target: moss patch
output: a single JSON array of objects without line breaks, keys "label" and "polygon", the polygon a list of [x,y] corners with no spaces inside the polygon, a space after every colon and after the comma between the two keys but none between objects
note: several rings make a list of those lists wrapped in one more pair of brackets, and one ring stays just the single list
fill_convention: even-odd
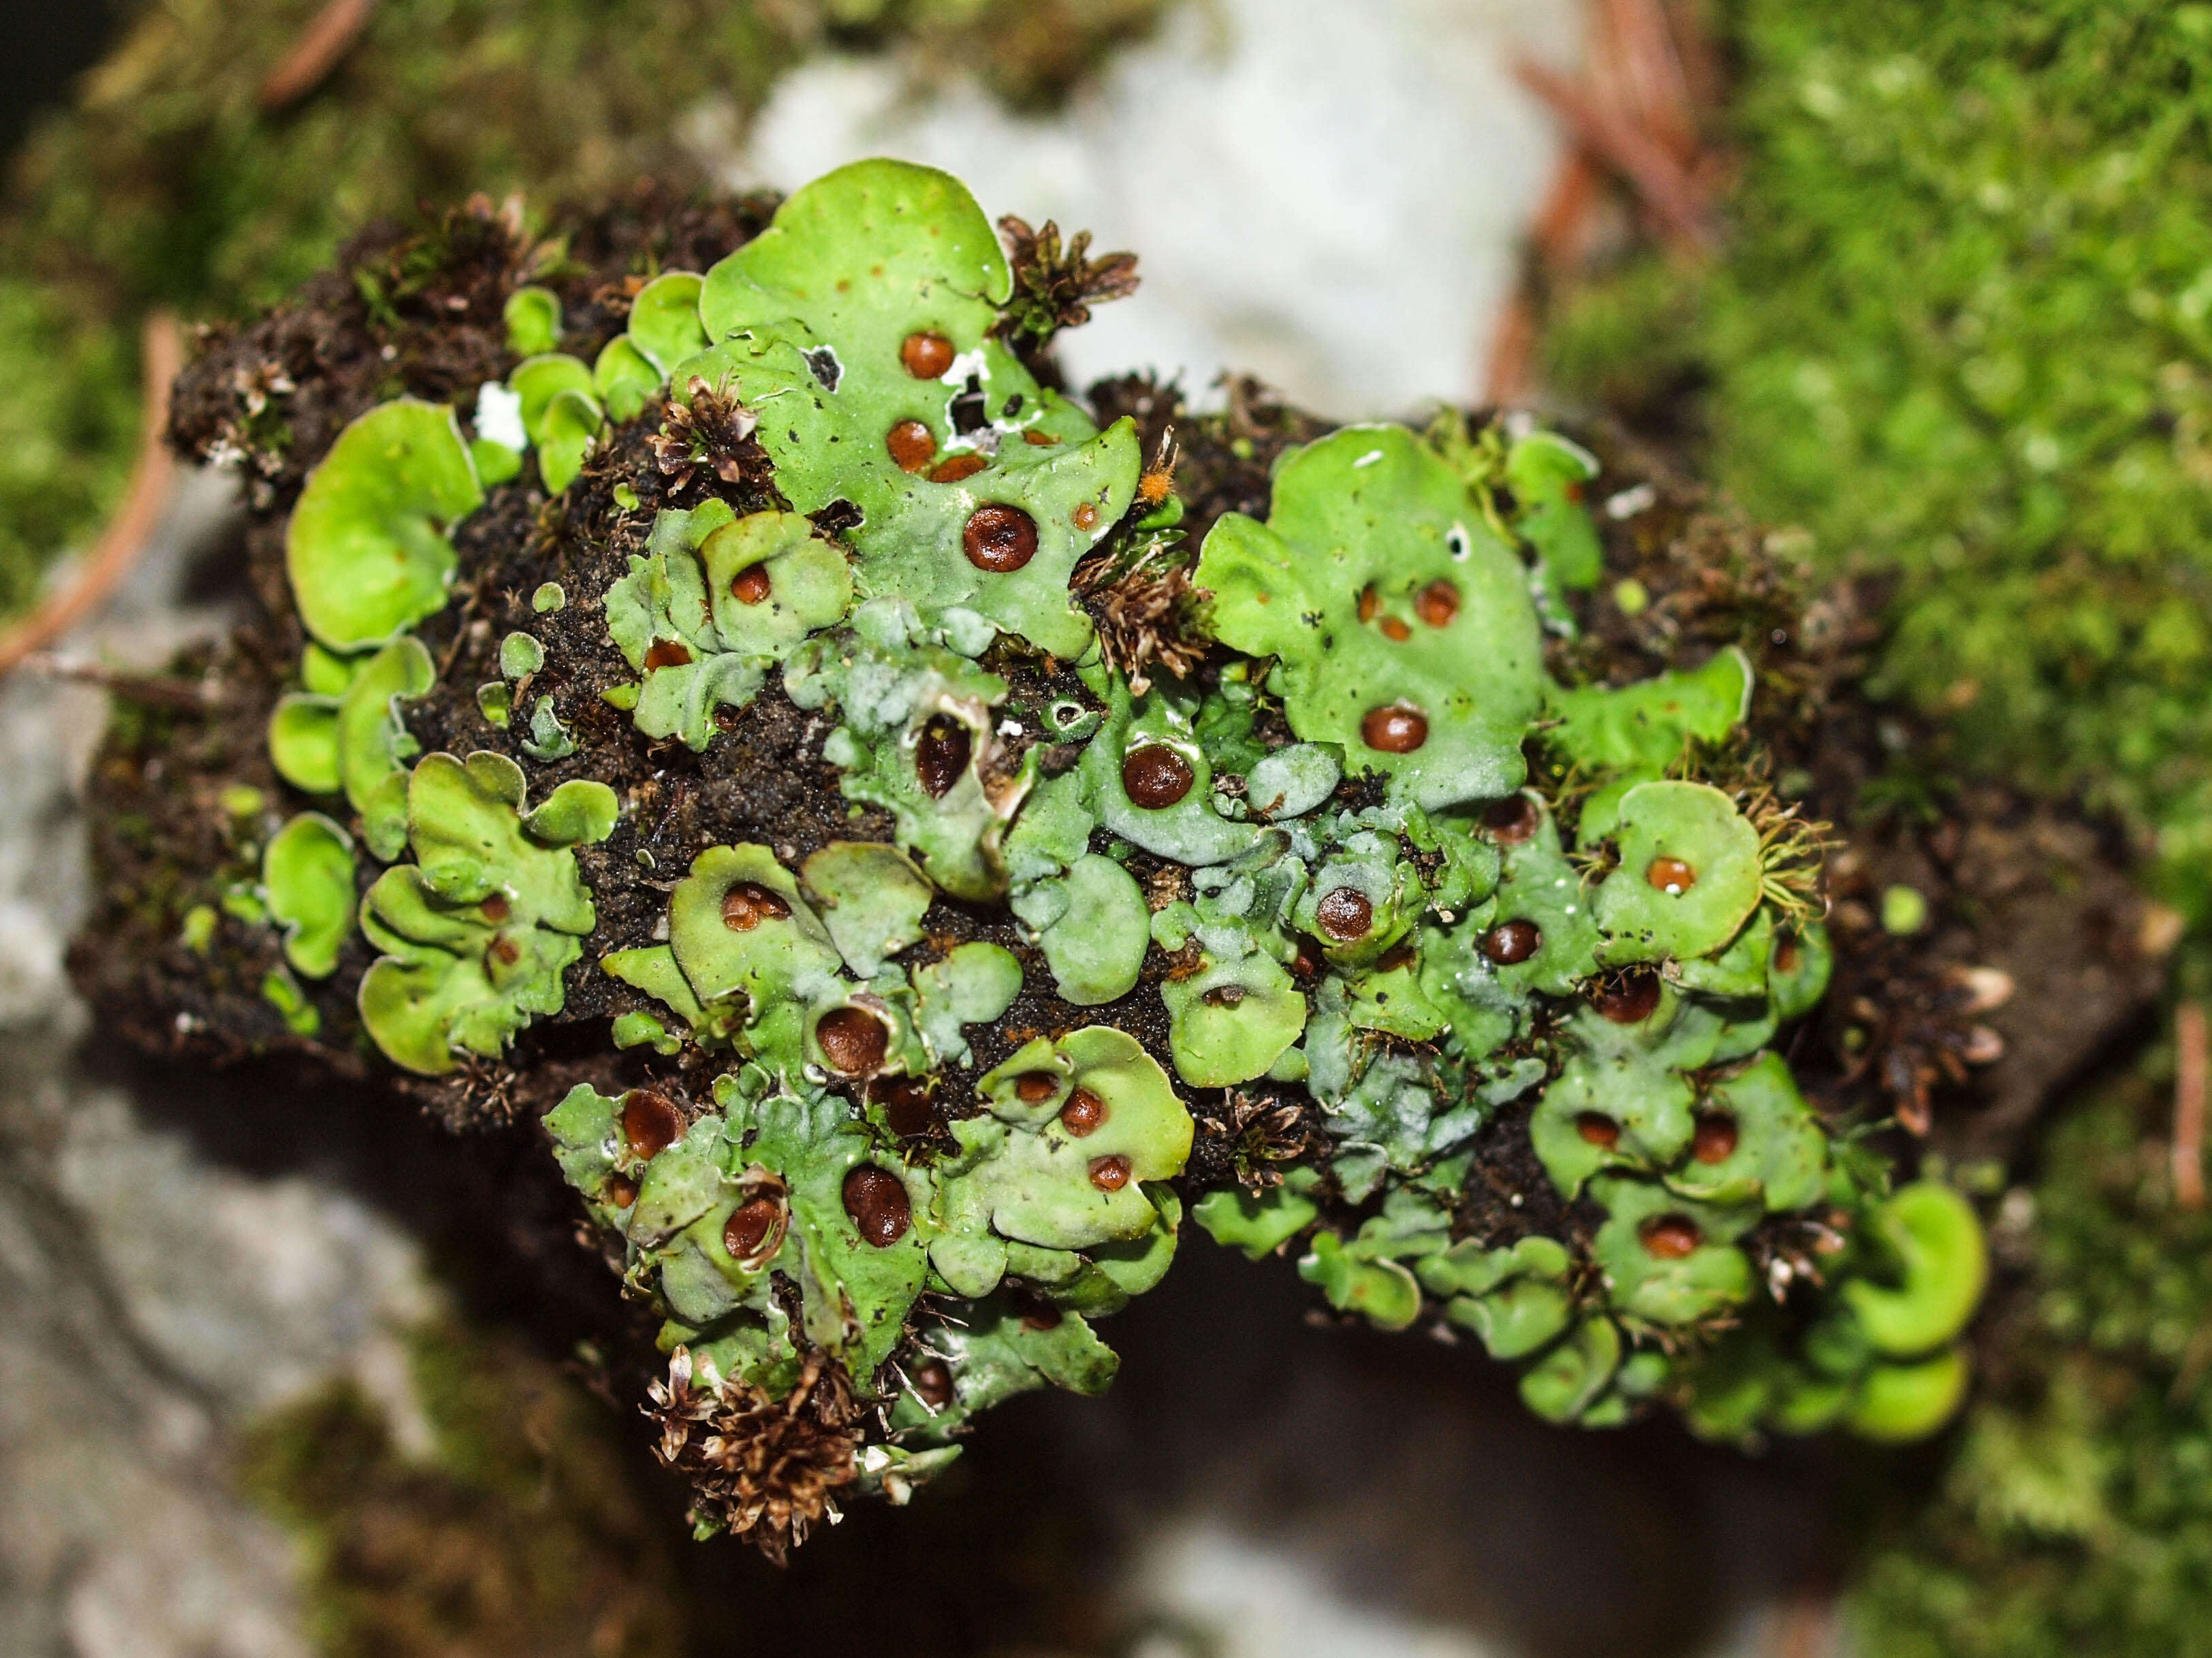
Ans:
[{"label": "moss patch", "polygon": [[340,1381],[252,1425],[241,1448],[241,1485],[300,1539],[306,1551],[310,1629],[328,1658],[449,1658],[450,1654],[672,1658],[691,1649],[682,1597],[662,1540],[629,1481],[611,1412],[575,1382],[507,1337],[468,1335],[440,1323],[410,1339],[413,1381],[434,1437],[429,1455],[417,1461],[400,1449],[384,1411],[350,1381]]}]

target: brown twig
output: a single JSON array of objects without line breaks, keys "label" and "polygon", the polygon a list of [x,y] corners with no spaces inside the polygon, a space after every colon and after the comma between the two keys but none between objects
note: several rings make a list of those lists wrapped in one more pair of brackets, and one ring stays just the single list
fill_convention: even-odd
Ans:
[{"label": "brown twig", "polygon": [[2186,1210],[2202,1209],[2206,1199],[2203,1157],[2207,1091],[2208,1054],[2206,1012],[2202,1003],[2185,1000],[2176,1008],[2175,1020],[2177,1063],[2171,1166],[2175,1206]]},{"label": "brown twig", "polygon": [[1516,65],[1516,76],[1524,87],[1551,106],[1569,126],[1579,145],[1626,178],[1673,240],[1695,251],[1706,252],[1717,245],[1717,235],[1710,220],[1705,192],[1685,164],[1661,140],[1635,121],[1600,104],[1573,82],[1541,64],[1524,60]]},{"label": "brown twig", "polygon": [[1835,1649],[1837,1631],[1836,1605],[1832,1596],[1806,1591],[1786,1604],[1774,1618],[1769,1645],[1776,1658],[1822,1658]]},{"label": "brown twig", "polygon": [[143,327],[142,349],[143,409],[139,448],[131,477],[119,509],[68,582],[0,639],[0,676],[5,676],[34,652],[41,650],[100,605],[112,593],[144,549],[170,494],[176,464],[165,439],[171,385],[181,367],[181,333],[174,315],[165,310],[149,314]]},{"label": "brown twig", "polygon": [[1686,166],[1694,161],[1699,149],[1697,115],[1675,28],[1659,0],[1602,0],[1606,27],[1598,40],[1610,60],[1606,68],[1620,86],[1622,102],[1639,118],[1638,124]]},{"label": "brown twig", "polygon": [[375,0],[329,0],[301,33],[291,48],[263,81],[257,94],[257,105],[264,113],[274,113],[291,106],[313,90],[331,72],[365,29],[374,9]]},{"label": "brown twig", "polygon": [[1521,403],[1535,391],[1535,362],[1539,323],[1535,301],[1524,289],[1517,288],[1508,295],[1492,332],[1485,379],[1485,402],[1500,406]]},{"label": "brown twig", "polygon": [[[1582,149],[1571,149],[1559,164],[1530,234],[1538,266],[1546,272],[1565,271],[1579,256],[1601,180],[1597,170]],[[1523,281],[1509,297],[1493,332],[1487,362],[1485,399],[1494,406],[1512,404],[1528,398],[1535,388],[1539,305],[1528,282]]]},{"label": "brown twig", "polygon": [[1525,397],[1533,390],[1544,287],[1571,274],[1589,252],[1606,173],[1623,179],[1638,196],[1659,236],[1679,249],[1703,254],[1717,242],[1711,191],[1717,168],[1699,135],[1698,107],[1717,95],[1711,53],[1693,18],[1659,0],[1589,0],[1593,15],[1589,52],[1578,80],[1527,60],[1516,66],[1520,82],[1562,118],[1572,135],[1531,234],[1531,258],[1519,292],[1505,308],[1490,342],[1486,382],[1489,401],[1505,404]]},{"label": "brown twig", "polygon": [[20,666],[27,674],[98,685],[135,702],[203,713],[217,701],[209,684],[200,681],[137,673],[112,669],[91,659],[40,652],[25,658]]}]

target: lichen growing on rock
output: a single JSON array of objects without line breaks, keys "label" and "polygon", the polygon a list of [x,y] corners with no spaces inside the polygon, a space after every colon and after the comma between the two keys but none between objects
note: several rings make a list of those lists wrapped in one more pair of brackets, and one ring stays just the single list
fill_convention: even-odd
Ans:
[{"label": "lichen growing on rock", "polygon": [[[631,1293],[660,1319],[662,1448],[697,1482],[696,1521],[782,1552],[855,1492],[907,1500],[994,1401],[1046,1383],[1097,1392],[1117,1363],[1092,1327],[1170,1270],[1185,1222],[1255,1255],[1287,1248],[1330,1306],[1384,1327],[1463,1330],[1519,1371],[1528,1406],[1551,1420],[1607,1426],[1663,1402],[1725,1436],[1844,1424],[1888,1438],[1938,1426],[1965,1374],[1956,1339],[1978,1292],[1978,1222],[1944,1187],[1905,1186],[1856,1132],[1887,1084],[1808,1090],[1781,1043],[1819,1002],[1837,952],[1820,919],[1820,831],[1767,781],[1820,672],[1753,600],[1590,672],[1581,627],[1607,549],[1582,496],[1600,459],[1516,423],[1316,429],[1185,416],[1188,482],[1176,482],[1158,393],[1099,387],[1097,416],[1046,385],[1008,342],[1032,325],[988,223],[957,181],[920,167],[872,161],[811,184],[708,269],[528,294],[518,258],[469,340],[488,376],[344,414],[320,456],[289,455],[291,615],[276,618],[301,664],[251,773],[359,817],[362,934],[298,1000],[323,1023],[313,1052],[374,1050],[380,1066],[459,1122],[532,1112]],[[1106,644],[1116,579],[1182,575],[1141,677]],[[273,925],[243,914],[199,939],[207,981],[275,943]],[[279,916],[319,966],[331,944],[296,902]]]}]

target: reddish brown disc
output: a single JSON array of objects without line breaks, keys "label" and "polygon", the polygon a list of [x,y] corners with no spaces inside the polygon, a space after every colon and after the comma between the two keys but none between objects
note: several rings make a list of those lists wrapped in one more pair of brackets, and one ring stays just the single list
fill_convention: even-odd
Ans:
[{"label": "reddish brown disc", "polygon": [[1113,1155],[1093,1159],[1089,1167],[1089,1177],[1092,1184],[1101,1191],[1112,1192],[1121,1190],[1127,1185],[1132,1175],[1132,1162],[1127,1156]]},{"label": "reddish brown disc", "polygon": [[1372,926],[1372,903],[1364,894],[1352,887],[1338,887],[1322,895],[1316,903],[1316,920],[1320,929],[1335,942],[1348,943],[1365,937]]},{"label": "reddish brown disc", "polygon": [[1650,1218],[1639,1227],[1639,1237],[1647,1252],[1660,1260],[1680,1260],[1693,1253],[1703,1242],[1702,1233],[1695,1222],[1686,1215],[1670,1213]]},{"label": "reddish brown disc", "polygon": [[503,893],[495,892],[485,898],[479,908],[486,919],[495,924],[503,923],[511,915],[511,902]]},{"label": "reddish brown disc", "polygon": [[1692,1145],[1693,1157],[1701,1163],[1716,1164],[1727,1161],[1736,1151],[1740,1138],[1739,1126],[1732,1115],[1720,1112],[1700,1114],[1696,1121]]},{"label": "reddish brown disc", "polygon": [[750,932],[765,921],[787,919],[792,911],[786,899],[764,885],[751,882],[738,882],[726,892],[720,906],[725,925],[732,931]]},{"label": "reddish brown disc", "polygon": [[677,640],[656,640],[649,647],[643,659],[643,668],[648,671],[661,668],[689,665],[693,660],[692,653]]},{"label": "reddish brown disc", "polygon": [[1626,1024],[1640,1023],[1656,1010],[1660,1000],[1661,981],[1655,970],[1637,967],[1601,984],[1593,999],[1600,1014],[1613,1023]]},{"label": "reddish brown disc", "polygon": [[512,967],[520,959],[521,952],[520,946],[503,934],[495,938],[488,948],[488,956],[494,963],[501,967]]},{"label": "reddish brown disc", "polygon": [[769,1252],[772,1242],[779,1242],[784,1227],[782,1208],[775,1199],[763,1196],[750,1199],[735,1210],[726,1223],[722,1236],[726,1253],[740,1260],[749,1260]]},{"label": "reddish brown disc", "polygon": [[842,1188],[843,1206],[864,1240],[878,1248],[890,1247],[907,1233],[911,1224],[910,1201],[902,1182],[889,1171],[872,1164],[862,1164],[848,1174]]},{"label": "reddish brown disc", "polygon": [[737,573],[731,580],[730,592],[738,601],[747,605],[757,605],[769,599],[772,591],[772,580],[764,563],[755,563]]},{"label": "reddish brown disc", "polygon": [[637,1157],[649,1161],[680,1138],[684,1128],[684,1116],[675,1103],[657,1091],[635,1089],[625,1096],[621,1115],[621,1125],[625,1140]]},{"label": "reddish brown disc", "polygon": [[883,1063],[888,1049],[888,1032],[882,1021],[860,1006],[845,1006],[825,1014],[816,1026],[816,1040],[830,1066],[844,1075],[862,1075],[877,1070]]},{"label": "reddish brown disc", "polygon": [[1484,935],[1480,944],[1484,955],[1499,965],[1517,964],[1532,957],[1541,946],[1541,932],[1536,924],[1525,919],[1511,919],[1493,927]]},{"label": "reddish brown disc", "polygon": [[1577,1133],[1587,1144],[1610,1151],[1617,1145],[1620,1137],[1620,1127],[1615,1120],[1601,1113],[1588,1110],[1578,1114],[1576,1120]]},{"label": "reddish brown disc", "polygon": [[934,331],[922,331],[909,334],[902,342],[900,350],[901,361],[908,374],[918,380],[933,380],[941,377],[951,368],[955,356],[954,346],[947,337]]},{"label": "reddish brown disc", "polygon": [[1648,884],[1655,889],[1674,896],[1689,890],[1695,884],[1698,876],[1693,867],[1684,860],[1669,856],[1662,856],[1653,859],[1644,872]]},{"label": "reddish brown disc", "polygon": [[1109,1110],[1103,1098],[1089,1089],[1079,1086],[1073,1090],[1060,1113],[1060,1122],[1071,1137],[1084,1138],[1095,1132],[1106,1120]]},{"label": "reddish brown disc", "polygon": [[1458,590],[1449,580],[1440,578],[1425,586],[1416,598],[1415,610],[1422,622],[1433,628],[1444,628],[1455,619],[1460,609],[1461,600]]},{"label": "reddish brown disc", "polygon": [[1094,527],[1098,521],[1099,513],[1097,507],[1091,501],[1084,501],[1077,506],[1071,515],[1073,522],[1077,528],[1086,531]]},{"label": "reddish brown disc", "polygon": [[1403,642],[1411,637],[1411,628],[1401,619],[1395,616],[1385,616],[1379,624],[1379,629],[1386,638],[1395,642]]},{"label": "reddish brown disc", "polygon": [[936,440],[927,423],[918,419],[909,419],[895,423],[886,434],[885,446],[890,458],[902,470],[910,473],[918,472],[934,458],[937,449]]},{"label": "reddish brown disc", "polygon": [[1777,971],[1785,975],[1794,974],[1797,969],[1801,957],[1801,944],[1796,934],[1784,932],[1775,941],[1771,960]]},{"label": "reddish brown disc", "polygon": [[1540,824],[1540,814],[1533,799],[1519,793],[1491,804],[1484,811],[1483,828],[1492,838],[1503,844],[1517,844],[1532,837]]},{"label": "reddish brown disc", "polygon": [[942,1121],[926,1086],[918,1079],[908,1078],[878,1078],[871,1086],[872,1094],[884,1107],[886,1123],[893,1133],[905,1139],[930,1133]]},{"label": "reddish brown disc", "polygon": [[1044,1302],[1031,1302],[1024,1310],[1021,1321],[1024,1328],[1034,1332],[1047,1331],[1056,1327],[1062,1322],[1063,1314],[1060,1309]]},{"label": "reddish brown disc", "polygon": [[978,473],[989,465],[989,459],[978,452],[964,451],[949,456],[927,474],[930,482],[939,483],[958,483]]},{"label": "reddish brown disc", "polygon": [[629,1208],[635,1202],[639,1191],[639,1182],[627,1173],[617,1172],[608,1177],[605,1190],[605,1200],[616,1208]]},{"label": "reddish brown disc", "polygon": [[1195,781],[1195,772],[1189,760],[1178,750],[1162,744],[1145,744],[1127,752],[1121,765],[1123,790],[1134,805],[1148,810],[1160,810],[1174,805],[1185,798]]},{"label": "reddish brown disc", "polygon": [[950,791],[967,769],[972,753],[972,737],[968,726],[951,716],[939,714],[926,723],[916,744],[915,762],[918,781],[933,798],[941,798]]},{"label": "reddish brown disc", "polygon": [[1372,584],[1361,590],[1357,601],[1357,613],[1359,621],[1364,623],[1372,622],[1379,610],[1379,598]]},{"label": "reddish brown disc", "polygon": [[1048,434],[1035,429],[1030,429],[1024,434],[1025,442],[1034,446],[1054,446],[1060,442],[1059,439]]},{"label": "reddish brown disc", "polygon": [[1038,1103],[1053,1097],[1060,1091],[1060,1081],[1057,1073],[1047,1071],[1036,1071],[1021,1073],[1014,1081],[1018,1099],[1028,1103]]},{"label": "reddish brown disc", "polygon": [[1428,733],[1427,717],[1415,709],[1395,704],[1371,709],[1363,718],[1360,729],[1363,742],[1372,750],[1395,754],[1406,754],[1419,750],[1425,742]]},{"label": "reddish brown disc", "polygon": [[952,1403],[955,1396],[955,1382],[950,1368],[940,1359],[930,1358],[913,1366],[908,1374],[915,1395],[932,1410],[941,1411]]},{"label": "reddish brown disc", "polygon": [[963,531],[963,550],[969,562],[979,569],[995,574],[1011,574],[1026,567],[1038,550],[1038,528],[1030,515],[1017,507],[994,503],[980,507],[968,519]]}]

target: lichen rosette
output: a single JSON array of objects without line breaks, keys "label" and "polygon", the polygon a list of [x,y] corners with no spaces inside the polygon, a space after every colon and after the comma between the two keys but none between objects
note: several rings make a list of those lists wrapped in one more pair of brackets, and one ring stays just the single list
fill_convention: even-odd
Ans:
[{"label": "lichen rosette", "polygon": [[[869,161],[810,185],[719,264],[635,282],[619,332],[572,339],[550,289],[520,284],[506,301],[510,368],[455,407],[402,398],[358,416],[304,480],[286,549],[306,653],[269,726],[273,762],[301,809],[267,851],[270,908],[296,971],[328,979],[357,924],[359,1029],[384,1062],[425,1078],[528,1070],[556,1027],[565,1090],[542,1123],[561,1169],[661,1326],[663,1450],[700,1478],[699,1521],[783,1547],[849,1490],[904,1497],[957,1453],[977,1412],[1026,1388],[1104,1388],[1117,1363],[1092,1327],[1170,1271],[1187,1221],[1255,1256],[1286,1251],[1331,1307],[1387,1328],[1452,1327],[1516,1368],[1532,1410],[1597,1427],[1668,1402],[1719,1436],[1844,1425],[1886,1440],[1932,1430],[1956,1404],[1981,1266],[1973,1212],[1942,1186],[1908,1184],[1802,1092],[1785,1043],[1826,985],[1819,835],[1767,787],[1752,726],[1759,672],[1735,645],[1639,680],[1569,680],[1555,652],[1604,561],[1583,495],[1600,463],[1560,435],[1510,425],[1347,426],[1282,448],[1255,507],[1188,524],[1170,443],[1093,416],[1044,374],[1038,294],[1127,291],[1129,268],[1022,230],[1017,255],[1076,264],[1018,273],[967,191],[929,168]],[[449,612],[485,501],[526,501],[549,531],[482,677],[449,667],[470,641]],[[709,1431],[802,1446],[803,1490],[703,1452]],[[782,780],[798,807],[750,817],[710,803]]]}]

